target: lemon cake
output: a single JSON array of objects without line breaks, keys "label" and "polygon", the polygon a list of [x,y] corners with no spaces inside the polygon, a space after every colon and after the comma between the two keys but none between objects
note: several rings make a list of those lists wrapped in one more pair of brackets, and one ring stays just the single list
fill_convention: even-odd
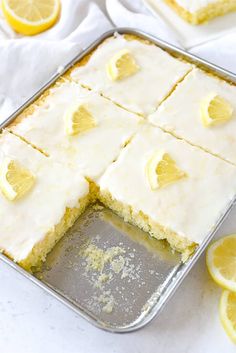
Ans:
[{"label": "lemon cake", "polygon": [[160,102],[168,96],[178,82],[191,70],[192,66],[177,59],[153,44],[136,39],[117,34],[117,35],[106,40],[83,63],[79,63],[71,72],[71,78],[76,81],[89,88],[100,93],[128,110],[145,116],[155,111]]},{"label": "lemon cake", "polygon": [[106,168],[118,155],[121,149],[137,130],[143,119],[116,106],[110,100],[106,99],[95,93],[85,89],[75,82],[66,81],[50,90],[45,100],[34,108],[31,114],[27,113],[13,123],[9,128],[13,132],[39,148],[46,154],[63,163],[71,165],[77,169],[85,176],[94,181],[104,172]]},{"label": "lemon cake", "polygon": [[129,222],[147,231],[157,239],[166,239],[174,249],[182,253],[184,262],[211,230],[234,196],[236,188],[236,139],[233,134],[236,119],[235,87],[171,56],[156,46],[132,36],[117,35],[106,40],[95,51],[59,80],[14,120],[0,136],[0,210],[2,217],[0,236],[0,250],[28,270],[38,266],[57,242],[85,209],[88,204],[98,199]]},{"label": "lemon cake", "polygon": [[197,244],[200,244],[211,230],[234,197],[236,188],[236,168],[232,165],[203,151],[196,147],[190,145],[184,141],[177,139],[157,128],[148,125],[143,127],[122,151],[117,161],[110,165],[98,182],[100,199],[103,203],[125,219],[145,230],[158,239],[166,239],[174,249],[182,253],[182,258],[184,262],[194,250]]},{"label": "lemon cake", "polygon": [[236,11],[236,0],[164,0],[167,4],[171,6],[183,19],[194,25],[206,22],[218,16],[221,16],[232,11]]},{"label": "lemon cake", "polygon": [[54,161],[24,142],[19,138],[6,131],[0,135],[0,212],[1,216],[0,231],[0,251],[7,255],[16,262],[26,269],[29,270],[38,265],[44,260],[47,254],[73,223],[76,218],[82,213],[89,201],[89,186],[87,181],[74,169]]},{"label": "lemon cake", "polygon": [[205,73],[199,69],[195,69],[180,83],[170,97],[167,98],[154,114],[149,115],[149,121],[178,137],[182,138],[193,144],[198,146],[232,163],[236,164],[236,139],[235,135],[236,127],[236,86],[230,84],[218,78]]}]

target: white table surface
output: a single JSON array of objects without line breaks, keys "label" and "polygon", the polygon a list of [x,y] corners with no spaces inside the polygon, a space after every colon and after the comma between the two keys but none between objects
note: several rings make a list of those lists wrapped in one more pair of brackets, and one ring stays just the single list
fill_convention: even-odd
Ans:
[{"label": "white table surface", "polygon": [[[49,352],[66,353],[154,353],[199,353],[203,352],[226,353],[235,352],[235,345],[228,339],[221,326],[218,315],[218,304],[221,291],[210,278],[206,268],[204,254],[193,269],[159,316],[151,324],[137,332],[122,335],[108,333],[94,327],[41,289],[30,282],[5,264],[0,261],[0,353],[45,353]],[[216,236],[236,232],[236,207],[218,232]]]},{"label": "white table surface", "polygon": [[[218,315],[218,304],[221,291],[210,278],[205,265],[205,255],[203,255],[160,315],[151,324],[139,331],[123,335],[104,332],[94,327],[41,289],[27,280],[5,264],[0,261],[0,353],[101,353],[174,353],[178,352],[185,353],[223,353],[235,352],[235,345],[228,339],[221,326]],[[236,208],[218,232],[218,236],[229,233],[236,232]],[[104,0],[95,0],[100,5],[104,5]]]}]

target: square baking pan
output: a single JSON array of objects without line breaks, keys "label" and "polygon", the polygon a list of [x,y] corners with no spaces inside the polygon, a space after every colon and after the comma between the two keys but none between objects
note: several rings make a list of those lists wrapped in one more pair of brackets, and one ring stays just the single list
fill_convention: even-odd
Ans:
[{"label": "square baking pan", "polygon": [[[39,272],[32,274],[27,272],[3,254],[0,254],[0,259],[9,265],[93,324],[98,327],[108,331],[124,333],[136,330],[144,326],[157,316],[194,265],[214,235],[216,231],[230,212],[236,200],[236,197],[227,207],[212,228],[211,233],[205,235],[205,239],[187,262],[182,263],[180,255],[172,251],[166,241],[153,239],[147,234],[139,229],[125,222],[111,211],[98,204],[89,207],[62,239],[58,243],[50,253]],[[61,66],[53,77],[31,98],[24,104],[2,124],[1,128],[7,127],[21,112],[31,104],[48,88],[58,79],[106,39],[116,33],[133,35],[148,40],[174,56],[185,60],[234,84],[236,83],[236,75],[214,65],[143,32],[134,29],[124,28],[117,28],[107,32],[65,66]]]}]

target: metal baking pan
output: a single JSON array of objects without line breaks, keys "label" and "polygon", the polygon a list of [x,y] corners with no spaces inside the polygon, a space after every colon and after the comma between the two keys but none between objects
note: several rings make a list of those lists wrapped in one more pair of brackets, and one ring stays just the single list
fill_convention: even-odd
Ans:
[{"label": "metal baking pan", "polygon": [[[41,271],[33,275],[28,273],[4,255],[0,253],[0,259],[9,265],[93,324],[108,331],[124,333],[139,329],[156,317],[193,266],[233,207],[236,199],[230,203],[225,211],[193,255],[186,263],[182,263],[178,254],[173,253],[166,242],[153,239],[147,234],[133,226],[128,224],[108,210],[100,206],[90,208],[82,215],[49,255]],[[141,31],[125,28],[119,28],[107,32],[64,67],[60,67],[55,75],[30,99],[3,123],[0,127],[4,128],[63,74],[104,40],[117,32],[121,34],[132,34],[148,40],[175,56],[180,57],[194,64],[231,82],[236,84],[236,75],[218,67]]]}]

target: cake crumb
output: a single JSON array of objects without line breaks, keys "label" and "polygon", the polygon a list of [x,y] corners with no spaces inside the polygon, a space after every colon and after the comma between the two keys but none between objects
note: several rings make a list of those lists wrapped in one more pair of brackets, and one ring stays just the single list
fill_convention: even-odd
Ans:
[{"label": "cake crumb", "polygon": [[112,296],[110,289],[109,291],[105,291],[97,298],[99,303],[104,304],[106,304],[102,307],[102,311],[109,314],[110,313],[112,312],[114,307],[114,303],[115,303],[113,295]]},{"label": "cake crumb", "polygon": [[102,273],[98,278],[98,281],[102,283],[104,283],[108,281],[111,277],[109,274]]},{"label": "cake crumb", "polygon": [[105,265],[112,262],[114,257],[115,257],[121,254],[125,253],[125,250],[118,246],[109,248],[105,250],[102,249],[93,244],[89,244],[87,248],[82,250],[81,254],[85,259],[87,263],[87,269],[96,271],[101,272],[104,270]]},{"label": "cake crumb", "polygon": [[125,260],[123,256],[119,256],[119,258],[117,259],[112,260],[111,265],[112,270],[117,274],[121,272],[124,268],[125,264]]},{"label": "cake crumb", "polygon": [[93,205],[93,210],[98,211],[100,211],[104,209],[104,206],[100,204],[96,203]]},{"label": "cake crumb", "polygon": [[[92,311],[103,312],[109,314],[114,311],[114,306],[117,304],[111,290],[108,290],[110,282],[118,275],[121,280],[127,278],[126,281],[130,282],[132,280],[138,280],[139,278],[140,265],[135,265],[131,262],[134,255],[132,251],[132,259],[126,252],[126,250],[120,246],[114,246],[107,248],[98,247],[97,244],[100,241],[96,237],[95,242],[87,242],[85,246],[79,251],[79,255],[84,259],[83,265],[85,270],[84,275],[96,290],[94,295],[88,299],[88,303]],[[125,289],[125,288],[121,286],[121,296]]]},{"label": "cake crumb", "polygon": [[103,312],[110,314],[113,310],[114,304],[114,302],[109,302],[102,308]]}]

